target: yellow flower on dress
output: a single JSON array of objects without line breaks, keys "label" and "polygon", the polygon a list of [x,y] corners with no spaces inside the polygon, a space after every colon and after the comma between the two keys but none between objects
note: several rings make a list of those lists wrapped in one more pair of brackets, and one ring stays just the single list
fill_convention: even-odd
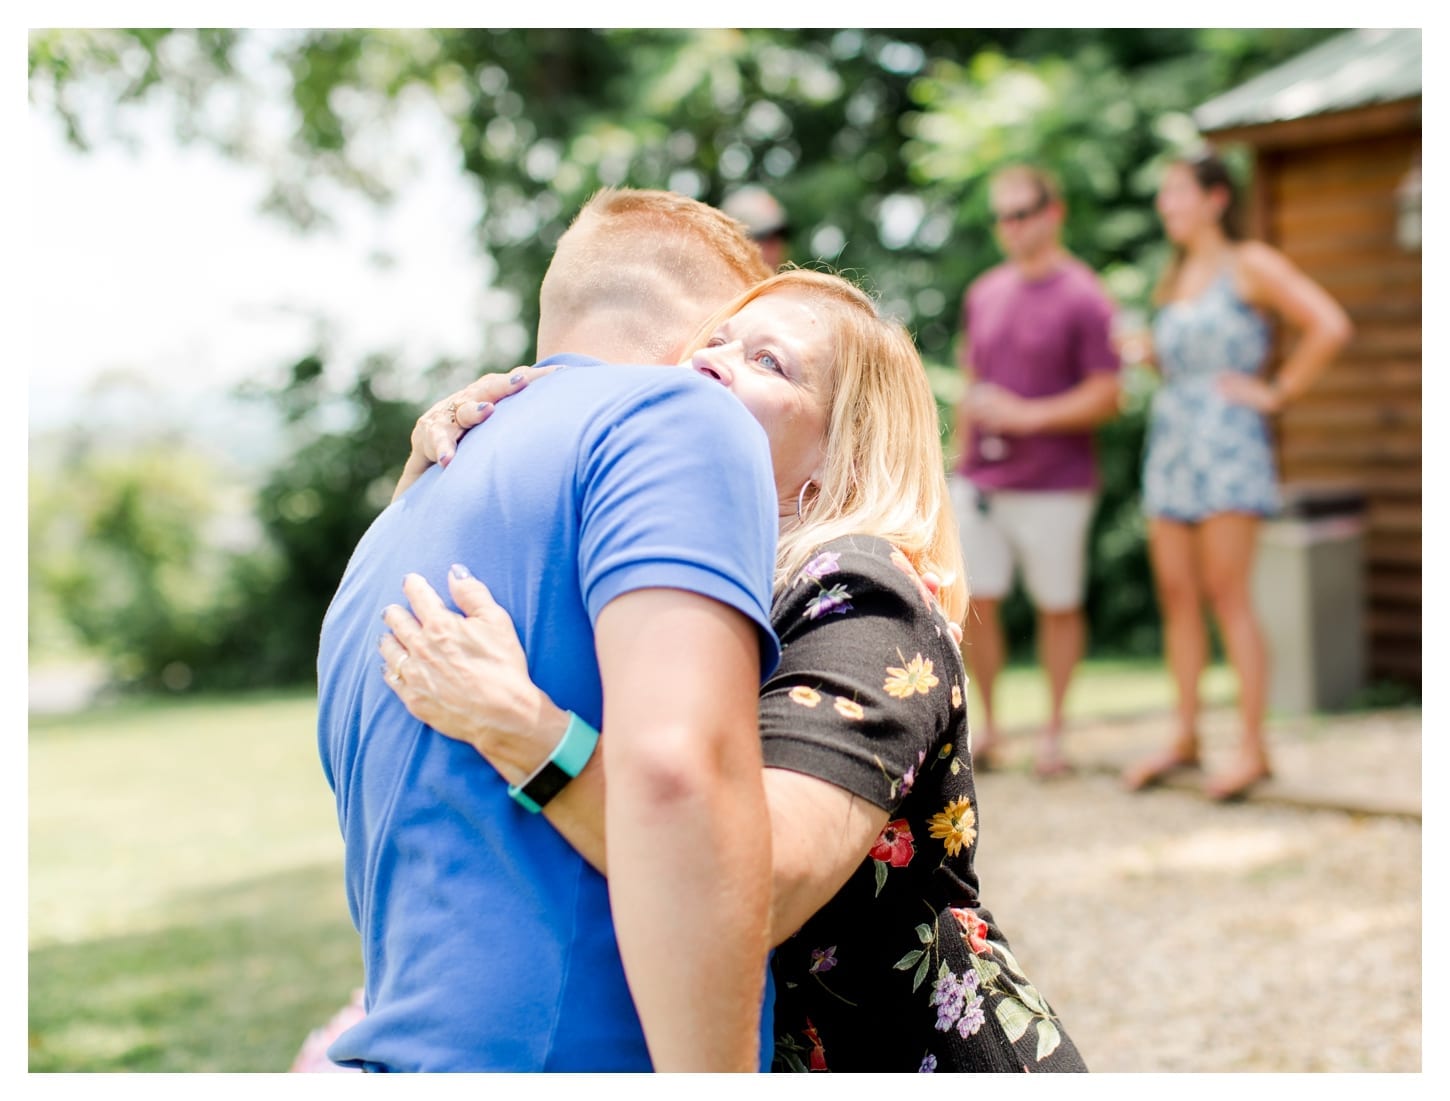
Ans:
[{"label": "yellow flower on dress", "polygon": [[883,687],[891,696],[901,699],[907,699],[915,693],[926,694],[940,682],[933,672],[933,663],[919,653],[904,667],[887,667],[888,677]]},{"label": "yellow flower on dress", "polygon": [[857,702],[841,697],[837,697],[834,704],[835,711],[844,717],[853,720],[861,720],[864,716],[864,710]]},{"label": "yellow flower on dress", "polygon": [[975,841],[975,813],[971,806],[969,798],[964,797],[947,805],[943,811],[931,817],[928,822],[930,836],[943,841],[948,856],[956,856],[964,847],[968,847]]},{"label": "yellow flower on dress", "polygon": [[802,685],[798,685],[790,690],[789,697],[795,702],[809,708],[815,708],[822,698],[819,692],[809,687]]},{"label": "yellow flower on dress", "polygon": [[951,700],[953,709],[958,708],[962,705],[962,693],[960,685],[954,684],[952,688],[952,695]]}]

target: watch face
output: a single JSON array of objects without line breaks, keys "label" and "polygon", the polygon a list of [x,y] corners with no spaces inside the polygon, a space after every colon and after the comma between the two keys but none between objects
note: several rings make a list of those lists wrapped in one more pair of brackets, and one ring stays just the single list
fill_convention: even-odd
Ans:
[{"label": "watch face", "polygon": [[537,812],[580,772],[585,768],[598,743],[599,734],[589,723],[570,712],[570,720],[562,737],[546,761],[519,785],[510,785],[509,795],[532,812]]},{"label": "watch face", "polygon": [[522,790],[541,808],[561,790],[573,777],[550,759],[526,784]]}]

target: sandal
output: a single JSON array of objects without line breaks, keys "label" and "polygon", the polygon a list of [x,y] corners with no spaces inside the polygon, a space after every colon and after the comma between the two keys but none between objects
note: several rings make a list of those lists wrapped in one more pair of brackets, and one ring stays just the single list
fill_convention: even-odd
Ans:
[{"label": "sandal", "polygon": [[1041,780],[1047,780],[1066,777],[1074,773],[1075,769],[1074,765],[1058,751],[1053,753],[1039,756],[1034,762],[1033,770],[1036,777]]},{"label": "sandal", "polygon": [[1196,752],[1185,753],[1177,746],[1140,761],[1123,772],[1121,779],[1125,788],[1133,792],[1142,791],[1161,784],[1176,774],[1199,770],[1200,763]]},{"label": "sandal", "polygon": [[1260,784],[1272,778],[1272,771],[1266,763],[1255,762],[1248,765],[1240,764],[1225,772],[1219,773],[1205,781],[1204,788],[1205,794],[1214,801],[1224,803],[1242,801]]},{"label": "sandal", "polygon": [[972,745],[970,754],[973,770],[980,773],[999,771],[1006,765],[1003,756],[1003,749],[1000,740],[985,741],[980,745]]}]

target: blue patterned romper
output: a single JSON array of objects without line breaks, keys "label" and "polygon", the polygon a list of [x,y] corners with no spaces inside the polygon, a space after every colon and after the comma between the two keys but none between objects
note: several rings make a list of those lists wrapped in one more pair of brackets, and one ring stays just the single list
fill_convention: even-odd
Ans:
[{"label": "blue patterned romper", "polygon": [[1218,380],[1228,370],[1257,375],[1269,353],[1270,335],[1266,320],[1235,293],[1231,271],[1225,270],[1196,298],[1165,305],[1153,324],[1154,346],[1163,381],[1152,404],[1143,478],[1143,508],[1146,515],[1191,523],[1222,512],[1240,512],[1268,515],[1278,512],[1280,503],[1272,444],[1264,417],[1252,408],[1232,402],[1218,392]]}]

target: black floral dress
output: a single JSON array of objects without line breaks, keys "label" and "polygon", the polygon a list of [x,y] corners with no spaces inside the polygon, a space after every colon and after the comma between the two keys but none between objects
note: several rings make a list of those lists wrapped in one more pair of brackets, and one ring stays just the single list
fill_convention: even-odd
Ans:
[{"label": "black floral dress", "polygon": [[937,605],[904,555],[882,539],[857,535],[823,544],[793,584],[776,597],[771,617],[784,648],[781,663],[762,691],[760,720],[765,763],[824,779],[888,811],[889,819],[866,860],[839,893],[774,953],[772,964],[777,989],[775,1071],[1082,1071],[1087,1069],[1052,1009],[1024,974],[991,914],[981,907],[973,860],[979,828],[968,741],[964,667]]}]

